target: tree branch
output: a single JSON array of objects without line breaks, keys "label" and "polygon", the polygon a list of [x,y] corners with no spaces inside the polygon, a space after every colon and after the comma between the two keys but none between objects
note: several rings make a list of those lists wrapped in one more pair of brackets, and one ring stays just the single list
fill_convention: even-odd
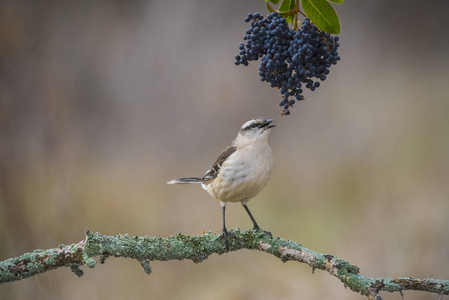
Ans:
[{"label": "tree branch", "polygon": [[[69,267],[77,276],[83,276],[83,271],[78,267],[82,266],[95,267],[96,261],[92,257],[99,257],[99,261],[103,264],[108,256],[131,258],[138,260],[147,274],[151,274],[150,261],[184,260],[189,259],[196,263],[200,263],[215,253],[220,255],[226,253],[226,248],[224,243],[218,239],[218,235],[207,232],[199,236],[189,236],[181,233],[164,238],[160,237],[142,237],[125,235],[109,236],[87,231],[85,240],[71,245],[61,245],[57,248],[45,250],[38,250],[0,262],[0,283],[4,283],[19,280],[61,267]],[[354,291],[366,296],[371,300],[381,300],[379,291],[400,292],[407,290],[418,290],[445,295],[449,295],[449,281],[429,278],[420,279],[411,277],[403,278],[370,278],[362,276],[359,272],[359,267],[352,265],[347,261],[331,255],[322,254],[308,249],[297,243],[279,238],[271,238],[263,232],[251,230],[242,232],[237,229],[231,231],[232,236],[229,240],[230,251],[236,251],[241,249],[258,250],[274,255],[284,261],[296,261],[308,264],[313,270],[317,269],[324,270],[336,277],[347,287]]]}]

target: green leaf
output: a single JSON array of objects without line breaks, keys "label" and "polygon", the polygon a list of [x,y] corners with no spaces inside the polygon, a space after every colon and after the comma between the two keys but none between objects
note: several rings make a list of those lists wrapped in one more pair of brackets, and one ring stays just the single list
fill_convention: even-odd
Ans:
[{"label": "green leaf", "polygon": [[275,8],[274,10],[268,2],[267,0],[266,2],[267,8],[270,13],[271,13],[275,12]]},{"label": "green leaf", "polygon": [[294,8],[294,4],[295,0],[283,0],[282,4],[280,5],[279,10],[281,13],[285,13],[290,11],[291,10],[290,6],[291,8],[291,4],[293,1],[293,6]]},{"label": "green leaf", "polygon": [[289,24],[294,22],[294,14],[290,14],[290,11],[294,9],[296,5],[295,0],[283,0],[283,1],[279,8],[279,11]]},{"label": "green leaf", "polygon": [[327,0],[334,3],[341,4],[345,1],[343,0]]},{"label": "green leaf", "polygon": [[293,24],[294,22],[294,15],[287,15],[289,16],[285,16],[285,18],[287,22],[288,23],[289,23]]},{"label": "green leaf", "polygon": [[324,0],[301,0],[302,6],[306,14],[316,26],[327,33],[336,34],[340,34],[340,24],[339,19],[337,14],[333,8],[328,1]]}]

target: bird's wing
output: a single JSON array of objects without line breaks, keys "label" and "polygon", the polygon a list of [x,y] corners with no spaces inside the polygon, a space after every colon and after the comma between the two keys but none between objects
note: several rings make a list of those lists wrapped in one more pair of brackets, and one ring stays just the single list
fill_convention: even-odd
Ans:
[{"label": "bird's wing", "polygon": [[219,173],[221,168],[224,161],[237,150],[237,147],[230,145],[220,154],[215,162],[206,173],[203,177],[202,179],[203,183],[207,184],[211,182],[216,178]]}]

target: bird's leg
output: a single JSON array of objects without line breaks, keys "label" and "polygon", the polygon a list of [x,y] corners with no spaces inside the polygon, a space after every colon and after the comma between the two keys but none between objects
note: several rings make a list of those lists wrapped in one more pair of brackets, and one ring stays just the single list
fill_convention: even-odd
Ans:
[{"label": "bird's leg", "polygon": [[242,204],[249,216],[253,223],[253,230],[257,230],[256,231],[260,230],[260,228],[250,211],[245,203],[242,202]]},{"label": "bird's leg", "polygon": [[[260,230],[261,230],[259,226],[251,213],[245,202],[242,202],[242,204],[248,214],[250,218],[253,223],[253,230],[259,231]],[[273,237],[272,236],[271,232],[265,231],[263,231],[267,234],[271,237]]]},{"label": "bird's leg", "polygon": [[226,228],[225,223],[225,212],[226,204],[225,202],[221,202],[222,208],[222,213],[223,223],[222,234],[219,239],[221,239],[220,240],[224,238],[225,239],[226,247],[226,248],[229,253],[229,246],[228,235],[230,235]]}]

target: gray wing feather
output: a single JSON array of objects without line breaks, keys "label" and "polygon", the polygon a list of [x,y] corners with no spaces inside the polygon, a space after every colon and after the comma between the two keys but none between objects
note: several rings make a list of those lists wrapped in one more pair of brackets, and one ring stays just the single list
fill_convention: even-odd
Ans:
[{"label": "gray wing feather", "polygon": [[206,173],[203,177],[202,179],[203,183],[209,183],[215,179],[218,175],[220,171],[222,165],[225,160],[237,150],[238,149],[234,146],[230,145],[220,154],[215,162]]}]

